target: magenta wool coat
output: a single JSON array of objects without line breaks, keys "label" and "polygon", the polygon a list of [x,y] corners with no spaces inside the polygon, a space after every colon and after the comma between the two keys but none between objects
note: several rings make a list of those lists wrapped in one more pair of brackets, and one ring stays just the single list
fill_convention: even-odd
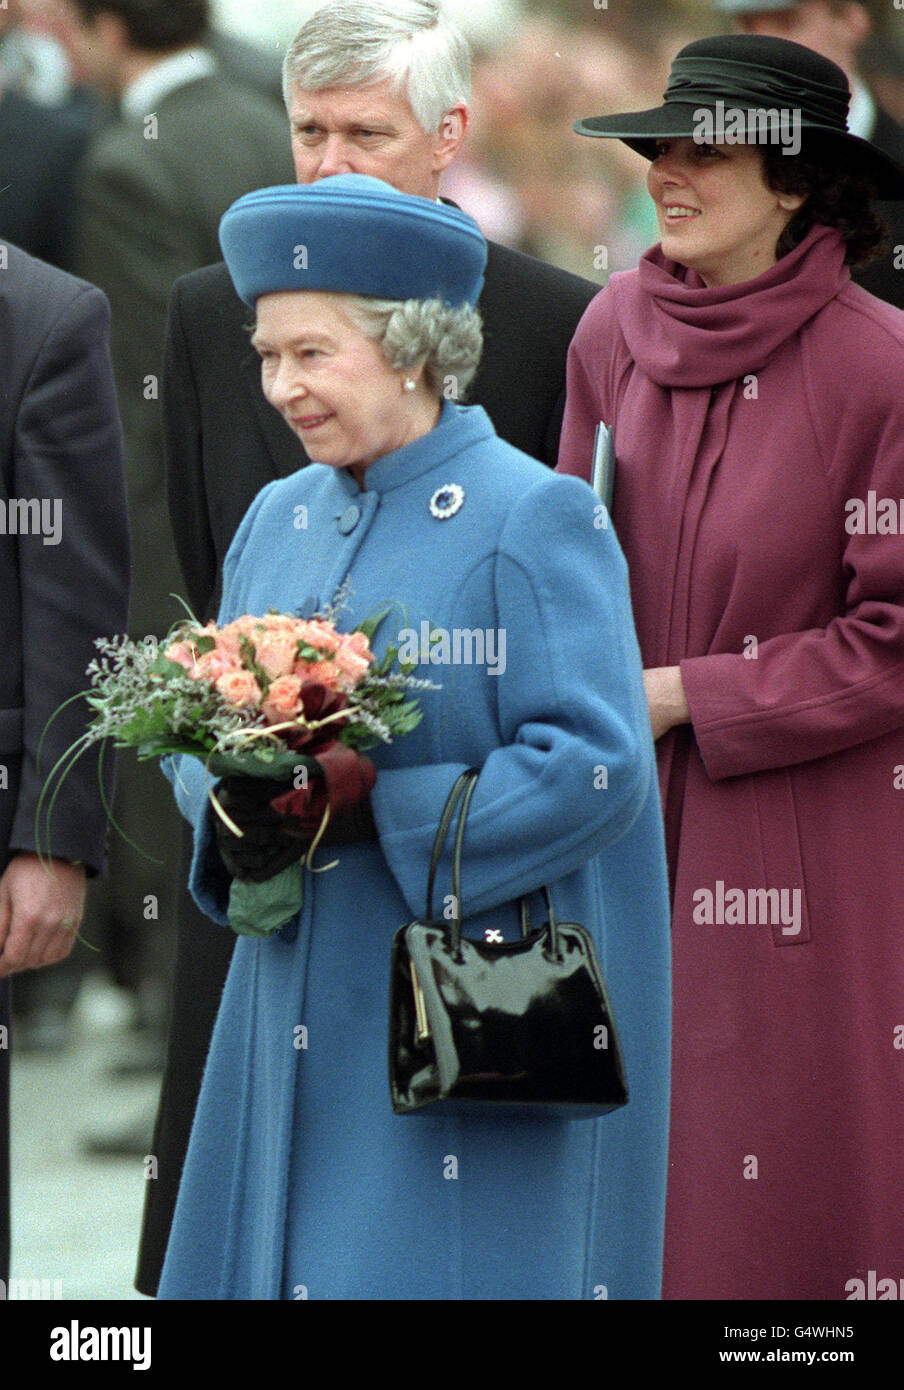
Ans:
[{"label": "magenta wool coat", "polygon": [[664,1298],[845,1299],[904,1284],[904,943],[904,315],[850,283],[838,232],[816,226],[801,245],[759,277],[742,285],[709,288],[654,247],[633,272],[613,276],[581,320],[570,354],[560,471],[588,476],[594,425],[612,424],[618,459],[612,519],[627,559],[644,667],[680,665],[692,721],[659,740],[658,752],[673,899],[674,1043]]}]

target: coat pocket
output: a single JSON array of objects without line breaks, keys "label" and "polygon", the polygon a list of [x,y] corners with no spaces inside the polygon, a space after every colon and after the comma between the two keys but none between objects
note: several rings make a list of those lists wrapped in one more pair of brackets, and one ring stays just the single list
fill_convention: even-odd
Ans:
[{"label": "coat pocket", "polygon": [[775,770],[756,774],[752,779],[759,826],[764,884],[772,910],[770,918],[774,946],[792,946],[810,942],[812,937],[792,780],[789,768],[780,768]]}]

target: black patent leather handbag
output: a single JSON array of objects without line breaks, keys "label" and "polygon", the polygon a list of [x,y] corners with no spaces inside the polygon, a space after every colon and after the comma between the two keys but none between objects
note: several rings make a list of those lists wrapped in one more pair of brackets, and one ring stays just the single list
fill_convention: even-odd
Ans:
[{"label": "black patent leather handbag", "polygon": [[[406,1115],[438,1101],[466,1110],[487,1103],[567,1114],[570,1118],[597,1117],[628,1103],[623,1059],[602,973],[592,940],[582,925],[556,921],[547,888],[543,888],[549,917],[543,926],[531,931],[527,898],[520,898],[521,938],[510,942],[473,941],[462,933],[461,858],[467,812],[479,774],[473,769],[459,776],[449,796],[436,833],[428,878],[426,918],[398,929],[391,952],[389,1063],[392,1109]],[[452,919],[433,919],[433,882],[452,819],[460,801],[452,858]]]}]

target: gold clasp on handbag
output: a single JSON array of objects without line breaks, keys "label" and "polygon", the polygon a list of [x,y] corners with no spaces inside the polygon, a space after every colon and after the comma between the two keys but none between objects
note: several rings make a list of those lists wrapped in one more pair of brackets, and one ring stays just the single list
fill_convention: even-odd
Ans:
[{"label": "gold clasp on handbag", "polygon": [[415,1013],[416,1041],[421,1044],[430,1038],[430,1031],[424,995],[413,963],[409,962]]}]

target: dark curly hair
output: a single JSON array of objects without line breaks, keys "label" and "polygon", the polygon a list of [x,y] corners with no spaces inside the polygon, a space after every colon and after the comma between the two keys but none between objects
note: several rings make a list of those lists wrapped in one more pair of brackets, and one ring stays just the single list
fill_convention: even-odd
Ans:
[{"label": "dark curly hair", "polygon": [[804,203],[786,225],[776,245],[776,258],[781,259],[804,239],[815,223],[838,228],[846,245],[845,262],[850,265],[860,265],[880,254],[886,246],[887,228],[871,205],[876,193],[874,181],[863,169],[853,148],[829,137],[805,134],[798,155],[785,155],[777,144],[761,146],[764,180],[773,191],[807,195]]},{"label": "dark curly hair", "polygon": [[75,0],[75,5],[83,20],[89,23],[104,11],[117,15],[124,25],[130,41],[136,48],[150,52],[162,52],[200,42],[206,35],[210,18],[209,0]]}]

